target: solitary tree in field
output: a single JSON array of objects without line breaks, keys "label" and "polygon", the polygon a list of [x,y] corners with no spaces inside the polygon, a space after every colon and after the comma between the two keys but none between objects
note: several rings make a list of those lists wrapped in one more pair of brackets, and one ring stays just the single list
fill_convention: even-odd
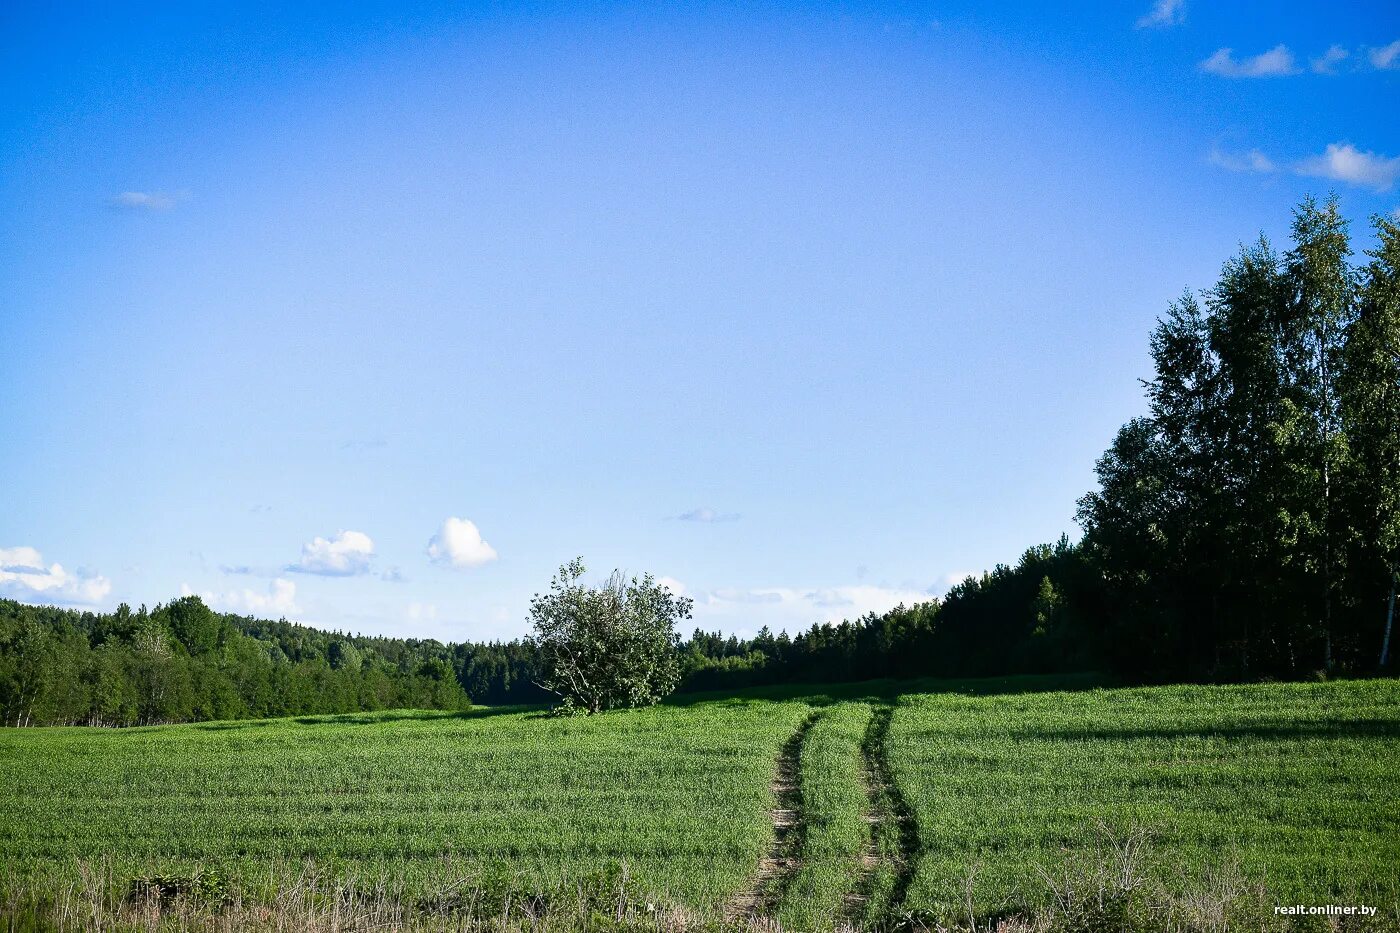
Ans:
[{"label": "solitary tree in field", "polygon": [[594,713],[610,709],[652,705],[676,688],[680,677],[676,623],[690,617],[693,601],[676,595],[647,575],[629,580],[618,571],[602,586],[591,587],[580,582],[586,571],[581,558],[562,567],[551,583],[550,592],[532,598],[530,614],[534,632],[530,639],[543,661],[543,677],[538,685],[560,697],[559,711]]}]

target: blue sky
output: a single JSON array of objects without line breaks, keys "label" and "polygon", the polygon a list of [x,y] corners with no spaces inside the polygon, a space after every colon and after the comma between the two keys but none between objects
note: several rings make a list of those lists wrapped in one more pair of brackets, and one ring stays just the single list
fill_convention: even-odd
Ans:
[{"label": "blue sky", "polygon": [[1394,3],[849,4],[444,5],[398,1],[280,9],[244,4],[5,4],[0,23],[0,596],[80,606],[153,603],[195,591],[219,608],[355,631],[478,640],[524,633],[528,600],[568,558],[667,577],[697,599],[696,623],[729,631],[796,627],[910,601],[1075,528],[1073,509],[1115,428],[1140,410],[1149,326],[1183,287],[1206,288],[1237,244],[1263,231],[1281,242],[1298,198],[1335,189],[1365,246],[1365,217],[1400,209],[1400,11]]}]

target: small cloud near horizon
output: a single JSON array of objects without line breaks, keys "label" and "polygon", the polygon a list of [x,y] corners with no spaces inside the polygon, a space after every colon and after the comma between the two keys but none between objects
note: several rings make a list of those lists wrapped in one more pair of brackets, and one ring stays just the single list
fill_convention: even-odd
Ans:
[{"label": "small cloud near horizon", "polygon": [[715,626],[737,634],[750,633],[765,625],[772,631],[804,632],[814,624],[857,619],[871,612],[882,613],[902,604],[907,607],[931,601],[937,597],[932,588],[896,587],[856,584],[812,587],[773,586],[761,587],[719,587],[691,593],[695,597],[694,623],[703,630]]},{"label": "small cloud near horizon", "polygon": [[688,590],[684,583],[675,578],[667,576],[656,577],[655,583],[669,590],[675,596],[688,596]]},{"label": "small cloud near horizon", "polygon": [[17,600],[64,605],[97,605],[111,592],[111,583],[107,578],[84,569],[75,574],[68,571],[58,562],[45,565],[42,555],[37,549],[27,546],[0,549],[0,594]]},{"label": "small cloud near horizon", "polygon": [[1387,157],[1371,151],[1361,151],[1349,143],[1332,143],[1327,146],[1323,154],[1302,160],[1295,167],[1295,172],[1300,175],[1324,178],[1373,189],[1378,192],[1384,192],[1390,189],[1400,177],[1400,157]]},{"label": "small cloud near horizon", "polygon": [[1229,78],[1258,78],[1284,76],[1298,73],[1298,68],[1292,52],[1282,43],[1269,50],[1256,56],[1238,59],[1234,57],[1233,49],[1224,46],[1202,62],[1199,67],[1205,72]]},{"label": "small cloud near horizon", "polygon": [[1348,58],[1350,54],[1347,49],[1338,44],[1333,44],[1320,56],[1309,61],[1312,72],[1320,74],[1335,74],[1336,66]]},{"label": "small cloud near horizon", "polygon": [[1368,59],[1373,67],[1380,70],[1390,70],[1400,68],[1400,39],[1385,46],[1368,49]]},{"label": "small cloud near horizon", "polygon": [[706,507],[699,507],[673,517],[675,520],[692,522],[711,523],[737,521],[742,517],[737,513],[721,513],[714,509]]},{"label": "small cloud near horizon", "polygon": [[298,562],[285,566],[288,572],[340,577],[361,575],[369,572],[370,559],[374,556],[373,540],[363,532],[346,530],[329,539],[318,536],[303,546],[301,557]]},{"label": "small cloud near horizon", "polygon": [[1137,29],[1152,28],[1161,28],[1179,25],[1185,21],[1185,5],[1184,0],[1156,0],[1152,8],[1138,19],[1135,24]]},{"label": "small cloud near horizon", "polygon": [[438,608],[435,604],[418,602],[415,601],[408,604],[406,608],[406,616],[411,620],[417,621],[436,620],[438,616]]},{"label": "small cloud near horizon", "polygon": [[187,584],[181,583],[181,596],[197,595],[207,605],[216,610],[251,616],[272,616],[289,617],[300,613],[300,607],[296,601],[296,584],[292,581],[280,577],[270,581],[266,594],[250,589],[220,592],[210,591],[196,592]]},{"label": "small cloud near horizon", "polygon": [[1207,157],[1208,163],[1233,172],[1272,173],[1278,170],[1277,164],[1258,149],[1251,149],[1243,153],[1229,153],[1213,147]]},{"label": "small cloud near horizon", "polygon": [[121,192],[111,198],[110,203],[114,208],[136,212],[161,212],[170,210],[189,196],[183,192],[175,194],[157,191],[138,191],[131,190]]},{"label": "small cloud near horizon", "polygon": [[969,578],[977,579],[982,576],[983,571],[967,571],[961,570],[946,573],[939,577],[937,582],[930,589],[931,593],[944,594],[953,587],[959,585]]},{"label": "small cloud near horizon", "polygon": [[1210,164],[1237,173],[1273,173],[1286,168],[1294,174],[1306,177],[1316,177],[1368,188],[1382,194],[1391,189],[1400,178],[1400,157],[1390,157],[1371,151],[1362,151],[1346,141],[1328,145],[1322,154],[1308,157],[1292,163],[1278,163],[1257,148],[1241,153],[1229,153],[1213,148],[1206,158]]},{"label": "small cloud near horizon", "polygon": [[427,553],[432,561],[441,565],[458,568],[479,566],[498,559],[497,551],[484,540],[478,527],[471,520],[455,517],[448,517],[434,536],[428,542]]}]

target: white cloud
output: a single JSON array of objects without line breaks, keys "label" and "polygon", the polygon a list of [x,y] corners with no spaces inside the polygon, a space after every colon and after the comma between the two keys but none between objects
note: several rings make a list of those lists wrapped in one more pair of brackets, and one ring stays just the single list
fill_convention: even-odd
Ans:
[{"label": "white cloud", "polygon": [[1295,74],[1298,70],[1293,54],[1285,45],[1281,44],[1266,52],[1249,58],[1235,59],[1231,48],[1221,48],[1199,65],[1201,69],[1209,73],[1232,78],[1250,78],[1279,76]]},{"label": "white cloud", "polygon": [[909,587],[886,587],[857,584],[840,586],[804,588],[785,587],[717,588],[695,594],[694,616],[697,624],[704,628],[716,628],[742,635],[750,635],[764,625],[775,631],[785,630],[792,634],[810,628],[813,624],[855,619],[870,612],[882,613],[902,603],[907,606],[932,600],[934,596],[930,591]]},{"label": "white cloud", "polygon": [[1277,171],[1278,167],[1269,157],[1256,148],[1243,153],[1229,153],[1213,148],[1207,157],[1210,164],[1235,172],[1271,173]]},{"label": "white cloud", "polygon": [[737,521],[741,516],[736,513],[722,513],[707,507],[700,507],[676,516],[677,520],[707,523]]},{"label": "white cloud", "polygon": [[469,567],[478,566],[497,559],[498,554],[483,538],[477,526],[470,520],[450,516],[443,523],[438,533],[430,539],[427,550],[428,555],[434,562],[455,567]]},{"label": "white cloud", "polygon": [[1370,49],[1368,53],[1369,60],[1374,68],[1385,70],[1400,68],[1400,39],[1385,46]]},{"label": "white cloud", "polygon": [[969,577],[978,578],[982,577],[982,572],[978,571],[955,571],[946,573],[939,577],[936,588],[944,592],[963,582]]},{"label": "white cloud", "polygon": [[1234,153],[1213,148],[1207,156],[1208,163],[1234,172],[1247,173],[1273,173],[1286,168],[1299,175],[1324,178],[1370,188],[1380,192],[1388,191],[1400,177],[1400,157],[1388,157],[1372,152],[1359,150],[1350,143],[1334,143],[1327,146],[1323,154],[1291,163],[1279,164],[1257,149]]},{"label": "white cloud", "polygon": [[180,201],[184,199],[184,195],[155,191],[124,191],[114,196],[111,201],[113,207],[136,211],[156,212],[170,210]]},{"label": "white cloud", "polygon": [[1184,0],[1156,0],[1151,10],[1139,18],[1136,22],[1136,28],[1168,27],[1181,24],[1185,18]]},{"label": "white cloud", "polygon": [[667,589],[675,596],[684,596],[688,595],[688,590],[684,583],[672,577],[667,576],[663,576],[656,579],[657,584]]},{"label": "white cloud", "polygon": [[1400,157],[1389,158],[1369,151],[1360,151],[1349,143],[1334,143],[1328,145],[1323,154],[1303,160],[1295,166],[1295,171],[1302,175],[1325,178],[1374,189],[1379,192],[1389,190],[1400,176]]},{"label": "white cloud", "polygon": [[12,548],[0,548],[0,594],[21,601],[64,604],[93,605],[103,600],[111,590],[110,581],[100,575],[72,574],[57,562],[45,566],[41,553],[33,547],[20,546]]},{"label": "white cloud", "polygon": [[1338,44],[1333,44],[1320,56],[1310,60],[1311,69],[1316,73],[1323,74],[1333,74],[1337,65],[1349,57],[1349,51]]},{"label": "white cloud", "polygon": [[300,561],[285,567],[287,571],[328,576],[352,576],[368,573],[374,547],[370,537],[362,532],[354,531],[342,531],[330,540],[319,536],[303,546]]},{"label": "white cloud", "polygon": [[438,619],[438,609],[436,604],[416,602],[410,602],[406,608],[406,615],[410,620],[419,621],[431,621]]},{"label": "white cloud", "polygon": [[296,601],[296,584],[284,578],[276,578],[270,582],[267,592],[263,593],[248,588],[222,592],[208,591],[196,594],[187,584],[182,584],[181,596],[198,595],[209,607],[222,611],[255,616],[293,616],[301,611]]}]

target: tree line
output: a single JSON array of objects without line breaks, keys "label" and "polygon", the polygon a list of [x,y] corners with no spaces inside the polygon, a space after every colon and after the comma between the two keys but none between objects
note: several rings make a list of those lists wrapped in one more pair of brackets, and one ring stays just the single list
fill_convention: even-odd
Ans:
[{"label": "tree line", "polygon": [[[1015,567],[1002,566],[956,585],[944,598],[836,624],[820,623],[793,636],[762,629],[751,639],[696,630],[666,657],[638,660],[596,623],[608,602],[649,607],[641,618],[673,619],[681,603],[648,578],[586,589],[575,572],[536,603],[542,617],[578,619],[568,639],[550,639],[548,626],[531,638],[505,642],[445,644],[431,640],[355,636],[288,623],[213,612],[194,595],[149,610],[122,606],[108,614],[0,601],[0,715],[6,725],[126,725],[334,713],[395,708],[466,709],[472,704],[544,704],[562,697],[559,646],[582,639],[612,653],[628,653],[628,663],[590,665],[609,674],[594,706],[633,705],[644,692],[648,701],[675,688],[683,692],[726,690],[769,684],[925,676],[975,676],[1017,672],[1078,671],[1097,665],[1080,614],[1093,577],[1082,550],[1063,538],[1058,544],[1029,549]],[[558,603],[561,595],[591,611],[568,613]],[[641,638],[637,644],[673,643],[667,638]]]},{"label": "tree line", "polygon": [[0,714],[9,726],[64,724],[124,725],[347,712],[391,708],[466,709],[472,704],[457,678],[451,653],[437,642],[355,637],[290,624],[215,613],[193,595],[151,609],[120,606],[112,613],[79,612],[0,599]]}]

